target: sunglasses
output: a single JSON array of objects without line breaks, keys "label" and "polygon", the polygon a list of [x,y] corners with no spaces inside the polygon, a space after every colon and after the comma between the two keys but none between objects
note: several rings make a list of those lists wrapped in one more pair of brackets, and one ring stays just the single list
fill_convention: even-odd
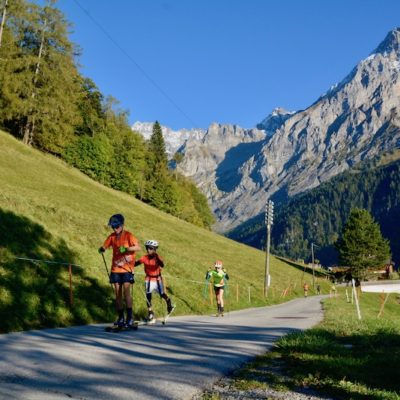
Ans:
[{"label": "sunglasses", "polygon": [[156,248],[152,247],[146,247],[147,250],[156,250]]}]

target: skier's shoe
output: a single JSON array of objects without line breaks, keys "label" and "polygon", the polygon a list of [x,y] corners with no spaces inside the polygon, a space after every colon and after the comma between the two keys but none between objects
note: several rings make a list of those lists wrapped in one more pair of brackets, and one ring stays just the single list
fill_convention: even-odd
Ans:
[{"label": "skier's shoe", "polygon": [[125,326],[125,321],[123,317],[122,317],[120,318],[119,318],[115,321],[113,325],[115,326],[113,327],[119,327],[121,328]]},{"label": "skier's shoe", "polygon": [[156,323],[156,319],[154,318],[154,314],[153,312],[149,312],[147,319],[147,324],[154,324]]},{"label": "skier's shoe", "polygon": [[133,329],[135,326],[133,319],[132,318],[128,320],[127,320],[125,324],[125,328],[129,329]]}]

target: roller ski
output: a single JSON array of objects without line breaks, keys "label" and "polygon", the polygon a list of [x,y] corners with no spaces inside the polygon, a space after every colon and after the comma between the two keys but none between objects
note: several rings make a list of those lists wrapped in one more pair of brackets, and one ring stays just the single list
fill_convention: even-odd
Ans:
[{"label": "roller ski", "polygon": [[116,333],[130,331],[135,331],[138,329],[138,325],[134,324],[130,326],[117,327],[119,326],[110,326],[105,328],[105,331],[108,332]]},{"label": "roller ski", "polygon": [[149,312],[148,316],[145,320],[141,321],[136,321],[134,322],[138,325],[151,325],[156,324],[157,320],[155,317],[153,312]]},{"label": "roller ski", "polygon": [[169,299],[169,302],[167,304],[167,313],[164,318],[162,322],[163,325],[165,325],[171,314],[172,314],[176,307],[176,305],[173,305]]},{"label": "roller ski", "polygon": [[129,331],[137,330],[138,326],[135,322],[131,320],[126,322],[122,319],[118,319],[113,325],[105,328],[106,333],[107,332],[111,332],[115,333]]}]

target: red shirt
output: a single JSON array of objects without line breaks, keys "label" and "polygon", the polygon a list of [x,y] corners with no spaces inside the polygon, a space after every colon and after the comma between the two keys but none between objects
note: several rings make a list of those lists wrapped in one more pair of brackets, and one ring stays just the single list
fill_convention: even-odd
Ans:
[{"label": "red shirt", "polygon": [[135,252],[131,251],[126,251],[125,253],[121,253],[119,249],[121,246],[128,247],[138,245],[138,241],[136,237],[131,233],[124,230],[118,235],[114,232],[108,236],[103,245],[105,249],[112,247],[113,253],[111,272],[120,273],[129,272],[133,272],[135,264]]},{"label": "red shirt", "polygon": [[144,269],[146,276],[146,280],[149,281],[156,281],[157,279],[161,274],[161,269],[163,268],[164,264],[164,263],[161,257],[157,255],[155,255],[151,257],[148,255],[143,255],[136,263],[136,265],[143,264],[144,264]]}]

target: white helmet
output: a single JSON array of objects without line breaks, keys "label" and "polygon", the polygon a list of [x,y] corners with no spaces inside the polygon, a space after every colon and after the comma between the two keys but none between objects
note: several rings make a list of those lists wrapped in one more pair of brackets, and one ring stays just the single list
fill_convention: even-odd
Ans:
[{"label": "white helmet", "polygon": [[151,247],[158,248],[159,244],[156,240],[147,240],[145,243],[145,247]]},{"label": "white helmet", "polygon": [[218,260],[217,260],[214,265],[215,268],[219,268],[218,269],[223,267],[223,265],[222,261]]}]

